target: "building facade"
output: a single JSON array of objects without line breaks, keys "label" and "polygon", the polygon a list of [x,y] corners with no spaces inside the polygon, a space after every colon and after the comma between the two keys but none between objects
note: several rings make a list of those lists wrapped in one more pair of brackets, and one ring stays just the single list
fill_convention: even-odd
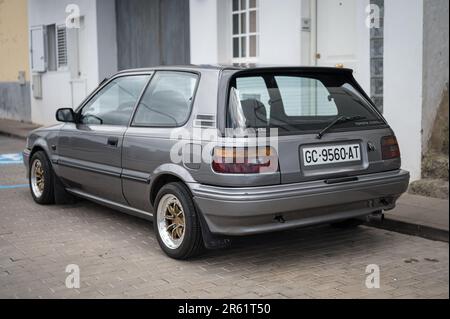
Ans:
[{"label": "building facade", "polygon": [[[426,150],[443,92],[448,88],[448,0],[196,0],[29,0],[30,71],[32,75],[31,120],[40,124],[54,123],[54,112],[59,107],[76,107],[88,93],[94,89],[102,79],[121,69],[173,64],[212,64],[255,63],[269,65],[309,65],[353,68],[356,78],[378,106],[394,129],[400,142],[404,168],[410,170],[413,180],[420,179],[422,154]],[[75,12],[81,17],[74,22],[70,18]]]},{"label": "building facade", "polygon": [[27,121],[31,121],[30,81],[30,76],[28,60],[28,33],[27,0],[4,0],[0,2],[0,118]]}]

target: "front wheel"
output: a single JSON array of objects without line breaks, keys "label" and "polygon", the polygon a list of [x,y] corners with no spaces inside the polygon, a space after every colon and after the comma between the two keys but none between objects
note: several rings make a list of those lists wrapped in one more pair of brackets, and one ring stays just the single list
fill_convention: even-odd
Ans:
[{"label": "front wheel", "polygon": [[34,153],[30,161],[29,172],[29,183],[32,196],[35,202],[43,205],[50,204],[54,203],[54,196],[53,173],[52,169],[46,154],[42,151],[38,151]]},{"label": "front wheel", "polygon": [[158,193],[155,202],[156,211],[153,223],[158,242],[164,252],[170,257],[176,259],[187,259],[195,256],[201,253],[204,248],[199,219],[191,196],[185,185],[181,183],[171,183],[162,187]]}]

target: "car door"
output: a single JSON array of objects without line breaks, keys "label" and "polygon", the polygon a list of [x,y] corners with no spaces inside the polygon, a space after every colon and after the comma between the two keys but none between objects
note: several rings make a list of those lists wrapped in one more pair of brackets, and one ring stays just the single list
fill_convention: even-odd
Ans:
[{"label": "car door", "polygon": [[58,156],[59,175],[70,189],[117,203],[126,204],[123,194],[121,181],[122,163],[121,157],[123,137],[137,102],[150,78],[151,74],[140,74],[115,77],[100,89],[77,111],[77,123],[68,123],[63,126],[60,132],[56,152]]},{"label": "car door", "polygon": [[189,72],[157,71],[148,86],[137,108],[131,124],[125,135],[123,145],[123,187],[124,195],[131,206],[146,211],[152,211],[149,198],[150,190],[150,183],[156,168],[172,163],[171,152],[178,140],[171,138],[171,133],[175,128],[185,126],[189,119],[199,78],[198,74]]}]

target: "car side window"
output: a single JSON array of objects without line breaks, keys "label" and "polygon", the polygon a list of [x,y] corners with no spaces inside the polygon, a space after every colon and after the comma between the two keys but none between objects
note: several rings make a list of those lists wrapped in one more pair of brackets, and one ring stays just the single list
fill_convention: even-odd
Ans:
[{"label": "car side window", "polygon": [[138,99],[151,75],[136,75],[134,76],[126,76],[117,78],[111,81],[94,96],[82,109],[80,115],[80,123],[85,124],[110,125],[115,125],[126,126],[129,122]]},{"label": "car side window", "polygon": [[155,75],[143,96],[139,105],[131,126],[156,127],[177,127],[183,125],[187,120],[190,114],[198,79],[196,74],[185,72],[159,71]]}]

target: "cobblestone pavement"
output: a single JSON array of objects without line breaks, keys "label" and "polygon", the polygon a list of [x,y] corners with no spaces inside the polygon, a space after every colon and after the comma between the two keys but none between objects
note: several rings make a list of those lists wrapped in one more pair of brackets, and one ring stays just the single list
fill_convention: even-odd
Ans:
[{"label": "cobblestone pavement", "polygon": [[[151,223],[84,201],[68,206],[38,206],[32,201],[28,188],[19,185],[26,183],[24,169],[20,164],[0,165],[0,185],[18,185],[17,188],[0,188],[0,298],[231,298],[449,298],[449,244],[366,227],[349,230],[336,229],[325,226],[238,239],[230,249],[209,252],[196,259],[184,262],[172,260],[164,255],[157,244]],[[65,283],[67,274],[65,270],[68,264],[76,264],[80,266],[81,284],[80,289],[67,289]],[[380,266],[381,284],[380,289],[366,289],[366,267],[369,263]],[[23,147],[23,142],[0,136],[0,154],[19,152]]]}]

